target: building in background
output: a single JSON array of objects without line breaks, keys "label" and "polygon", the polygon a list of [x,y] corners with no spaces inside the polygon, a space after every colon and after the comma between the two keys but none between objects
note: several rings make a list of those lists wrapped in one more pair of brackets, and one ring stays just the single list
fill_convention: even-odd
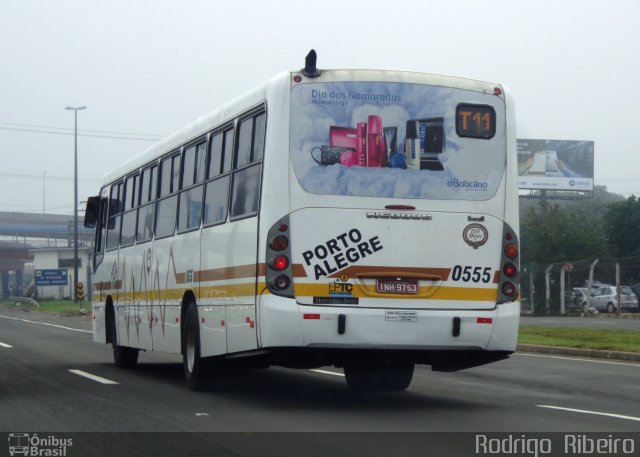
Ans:
[{"label": "building in background", "polygon": [[[35,249],[29,251],[33,257],[34,281],[35,290],[32,298],[41,299],[73,299],[75,293],[73,289],[74,257],[74,247],[52,247]],[[78,251],[78,283],[83,285],[83,296],[87,296],[90,290],[90,247],[80,247]]]}]

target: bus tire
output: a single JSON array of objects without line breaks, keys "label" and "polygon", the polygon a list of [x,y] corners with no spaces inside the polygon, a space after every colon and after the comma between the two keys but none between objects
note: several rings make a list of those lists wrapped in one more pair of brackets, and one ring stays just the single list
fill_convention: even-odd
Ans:
[{"label": "bus tire", "polygon": [[414,363],[409,361],[401,360],[387,360],[381,361],[363,363],[355,362],[345,363],[344,370],[346,381],[350,389],[354,390],[367,391],[375,390],[382,391],[404,391],[410,384],[413,376],[414,368]]},{"label": "bus tire", "polygon": [[114,362],[116,367],[124,369],[135,369],[138,361],[139,349],[118,345],[117,338],[117,334],[115,322],[114,313],[111,314],[113,320],[107,327],[111,334],[109,339],[112,343],[113,348]]},{"label": "bus tire", "polygon": [[186,384],[189,389],[195,391],[203,390],[210,386],[210,364],[207,359],[201,357],[200,342],[200,332],[197,305],[193,302],[188,305],[186,313],[182,336],[183,344],[183,367]]}]

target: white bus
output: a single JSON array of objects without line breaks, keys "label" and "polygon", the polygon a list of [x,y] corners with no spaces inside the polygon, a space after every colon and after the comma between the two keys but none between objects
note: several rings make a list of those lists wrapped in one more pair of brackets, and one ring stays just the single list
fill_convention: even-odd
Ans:
[{"label": "white bus", "polygon": [[229,365],[241,361],[257,365],[308,368],[331,365],[343,368],[348,386],[353,389],[404,390],[411,382],[415,363],[431,365],[433,370],[454,371],[507,358],[516,348],[519,319],[518,279],[519,275],[517,164],[513,103],[502,85],[454,77],[412,72],[371,70],[317,70],[313,51],[304,69],[280,74],[252,91],[211,112],[106,175],[99,196],[89,199],[85,224],[96,227],[93,290],[94,341],[113,344],[115,362],[118,367],[135,367],[139,350],[182,354],[187,387],[200,390]]}]

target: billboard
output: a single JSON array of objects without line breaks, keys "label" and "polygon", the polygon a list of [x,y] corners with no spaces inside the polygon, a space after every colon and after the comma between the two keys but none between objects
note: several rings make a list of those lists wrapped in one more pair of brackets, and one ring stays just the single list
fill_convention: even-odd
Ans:
[{"label": "billboard", "polygon": [[593,190],[594,164],[594,141],[588,141],[522,139],[517,139],[518,169],[519,189],[556,190],[589,191]]}]

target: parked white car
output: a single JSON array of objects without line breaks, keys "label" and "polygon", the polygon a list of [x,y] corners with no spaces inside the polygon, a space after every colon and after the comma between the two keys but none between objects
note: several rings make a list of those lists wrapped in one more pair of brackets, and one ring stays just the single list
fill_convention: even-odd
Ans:
[{"label": "parked white car", "polygon": [[[592,291],[590,301],[590,307],[611,313],[615,312],[618,308],[617,294],[615,286],[604,285]],[[638,307],[638,298],[631,288],[627,286],[620,286],[620,299],[621,309],[634,309]]]},{"label": "parked white car", "polygon": [[581,288],[575,287],[570,290],[568,296],[567,307],[569,311],[583,311],[587,302],[588,292],[588,288]]}]

